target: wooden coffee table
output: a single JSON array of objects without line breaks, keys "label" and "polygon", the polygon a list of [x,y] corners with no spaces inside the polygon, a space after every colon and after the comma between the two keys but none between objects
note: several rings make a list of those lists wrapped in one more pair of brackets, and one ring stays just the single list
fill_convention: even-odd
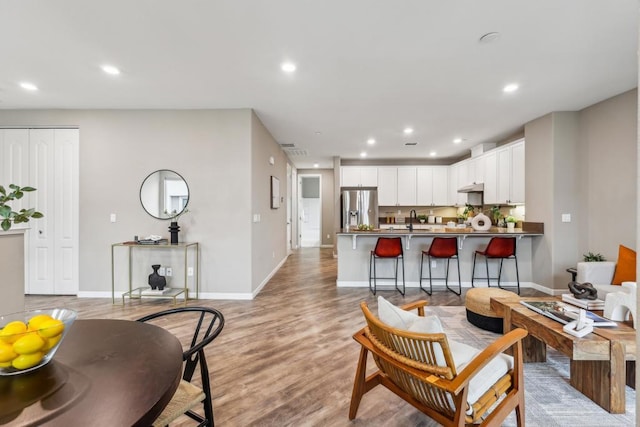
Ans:
[{"label": "wooden coffee table", "polygon": [[[553,347],[570,358],[570,384],[610,413],[625,413],[625,384],[635,389],[635,372],[636,330],[622,322],[616,327],[594,328],[594,332],[582,338],[575,337],[564,332],[562,324],[535,312],[517,302],[492,298],[490,302],[491,309],[503,318],[505,332],[517,327],[525,329],[530,333],[523,341],[523,356],[525,362],[546,362],[546,345]],[[560,301],[557,297],[528,297],[521,300],[539,300]]]}]

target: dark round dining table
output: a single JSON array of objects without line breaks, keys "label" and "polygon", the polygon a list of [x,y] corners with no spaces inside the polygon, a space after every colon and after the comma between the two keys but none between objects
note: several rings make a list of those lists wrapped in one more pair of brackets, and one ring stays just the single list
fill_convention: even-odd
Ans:
[{"label": "dark round dining table", "polygon": [[170,400],[178,386],[182,372],[182,347],[177,338],[166,330],[154,325],[133,321],[105,319],[75,320],[68,331],[52,361],[37,370],[18,375],[0,377],[0,425],[101,426],[150,426]]}]

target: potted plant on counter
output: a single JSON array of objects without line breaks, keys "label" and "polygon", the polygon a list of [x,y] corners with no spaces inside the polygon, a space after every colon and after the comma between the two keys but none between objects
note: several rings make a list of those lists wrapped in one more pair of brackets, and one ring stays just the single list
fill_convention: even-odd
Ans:
[{"label": "potted plant on counter", "polygon": [[2,220],[0,224],[3,231],[6,231],[10,230],[13,224],[26,223],[32,218],[36,219],[44,217],[42,213],[38,212],[33,208],[29,209],[22,209],[19,211],[13,211],[9,203],[10,202],[21,199],[25,194],[23,193],[35,191],[36,189],[32,187],[20,187],[14,184],[10,184],[8,189],[13,190],[8,193],[4,186],[0,186],[0,217]]},{"label": "potted plant on counter", "polygon": [[515,228],[516,222],[517,222],[516,218],[512,216],[508,216],[505,220],[506,224],[507,224],[507,228],[509,231],[513,231]]},{"label": "potted plant on counter", "polygon": [[427,215],[421,214],[419,215],[417,215],[417,219],[418,219],[420,223],[425,223],[427,220]]}]

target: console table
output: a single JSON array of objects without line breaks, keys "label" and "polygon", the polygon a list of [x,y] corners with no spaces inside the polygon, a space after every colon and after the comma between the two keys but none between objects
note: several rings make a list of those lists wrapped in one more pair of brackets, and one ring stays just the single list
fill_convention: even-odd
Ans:
[{"label": "console table", "polygon": [[[112,296],[112,302],[115,303],[115,283],[116,279],[115,270],[116,263],[115,258],[115,251],[119,248],[127,248],[128,252],[128,290],[122,294],[122,303],[125,304],[125,296],[131,299],[154,298],[172,298],[175,305],[177,296],[182,295],[185,305],[189,297],[189,277],[193,277],[193,281],[195,285],[195,299],[198,299],[199,289],[199,242],[168,244],[141,244],[133,242],[112,243],[111,250]],[[135,256],[140,251],[150,251],[174,251],[182,254],[183,260],[183,280],[183,284],[176,286],[175,284],[163,294],[150,292],[148,284],[140,282],[135,283],[133,276],[133,267],[135,264]],[[189,253],[193,255],[191,264],[189,264]]]}]

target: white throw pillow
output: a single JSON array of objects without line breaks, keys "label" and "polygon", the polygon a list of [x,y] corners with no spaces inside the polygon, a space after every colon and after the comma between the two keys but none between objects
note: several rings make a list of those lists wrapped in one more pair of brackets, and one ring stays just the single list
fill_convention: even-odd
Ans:
[{"label": "white throw pillow", "polygon": [[381,296],[378,296],[378,318],[384,323],[394,328],[406,330],[412,325],[416,318],[421,317],[416,314],[402,309],[389,302]]}]

